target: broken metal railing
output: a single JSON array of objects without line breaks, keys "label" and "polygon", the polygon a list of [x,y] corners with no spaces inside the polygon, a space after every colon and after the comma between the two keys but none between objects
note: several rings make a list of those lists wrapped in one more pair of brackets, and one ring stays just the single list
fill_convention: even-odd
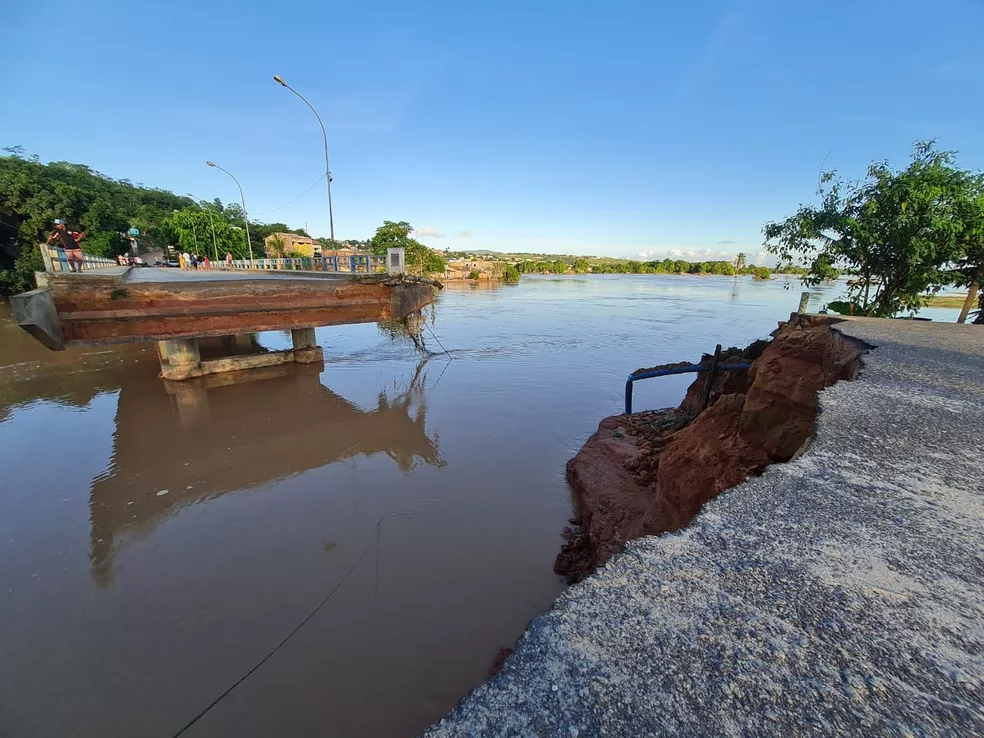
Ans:
[{"label": "broken metal railing", "polygon": [[632,414],[633,385],[637,380],[687,373],[709,372],[701,406],[701,410],[706,409],[715,377],[718,371],[746,370],[751,367],[751,363],[720,363],[722,347],[719,343],[716,347],[712,361],[698,364],[680,364],[641,370],[631,373],[628,377],[625,384],[625,414]]}]

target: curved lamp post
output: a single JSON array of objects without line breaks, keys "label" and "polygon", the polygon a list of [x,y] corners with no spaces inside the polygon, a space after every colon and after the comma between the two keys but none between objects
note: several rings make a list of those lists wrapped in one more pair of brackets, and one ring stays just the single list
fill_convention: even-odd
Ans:
[{"label": "curved lamp post", "polygon": [[188,197],[192,198],[198,205],[199,208],[208,212],[210,220],[210,224],[213,240],[213,250],[216,261],[218,262],[217,240],[214,228],[214,220],[212,212],[210,209],[206,209],[202,207],[200,199],[191,193],[186,193]]},{"label": "curved lamp post", "polygon": [[281,76],[275,75],[273,78],[275,82],[289,90],[301,99],[310,108],[317,118],[323,134],[325,159],[326,165],[326,174],[327,194],[329,210],[330,230],[330,239],[334,248],[335,243],[331,189],[331,183],[332,179],[330,171],[327,136],[322,120],[314,107],[305,97],[288,85]]},{"label": "curved lamp post", "polygon": [[248,213],[246,207],[243,191],[241,186],[236,178],[228,171],[211,161],[206,161],[207,166],[221,170],[233,179],[240,191],[245,225],[247,242],[249,251],[251,267],[255,268],[255,259],[254,259],[248,224]]}]

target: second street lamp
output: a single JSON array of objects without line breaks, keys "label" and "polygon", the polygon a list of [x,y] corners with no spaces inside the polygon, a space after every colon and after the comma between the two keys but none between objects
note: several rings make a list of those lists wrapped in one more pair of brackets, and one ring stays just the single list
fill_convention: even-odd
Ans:
[{"label": "second street lamp", "polygon": [[282,77],[278,75],[273,76],[274,81],[289,90],[301,99],[310,108],[317,118],[323,134],[326,169],[325,175],[327,188],[327,194],[329,210],[330,232],[330,238],[333,249],[335,246],[335,240],[331,188],[331,183],[332,179],[330,169],[327,137],[325,128],[319,114],[314,107],[305,97],[288,85]]},{"label": "second street lamp", "polygon": [[251,267],[255,269],[255,260],[253,256],[252,244],[250,238],[248,222],[248,213],[242,188],[237,179],[227,170],[209,160],[206,162],[207,166],[221,170],[233,179],[240,191],[242,204],[246,235]]}]

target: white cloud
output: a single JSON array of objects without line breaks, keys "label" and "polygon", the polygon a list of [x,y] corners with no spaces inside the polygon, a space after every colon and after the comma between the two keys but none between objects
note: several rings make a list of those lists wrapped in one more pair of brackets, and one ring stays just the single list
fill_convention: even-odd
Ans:
[{"label": "white cloud", "polygon": [[415,229],[416,235],[425,238],[443,239],[447,235],[435,228],[427,226]]},{"label": "white cloud", "polygon": [[730,260],[735,256],[733,251],[722,249],[666,249],[662,250],[650,249],[637,254],[643,260],[660,260],[666,258],[684,260],[693,262],[700,261]]}]

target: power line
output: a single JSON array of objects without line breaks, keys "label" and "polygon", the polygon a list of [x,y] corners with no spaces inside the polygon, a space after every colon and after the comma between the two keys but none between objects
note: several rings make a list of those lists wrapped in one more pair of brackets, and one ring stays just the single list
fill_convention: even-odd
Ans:
[{"label": "power line", "polygon": [[275,209],[256,213],[253,215],[266,215],[274,213],[284,209],[295,203],[303,197],[322,181],[323,181],[326,175],[322,175],[319,179],[306,189],[303,193],[284,205]]},{"label": "power line", "polygon": [[342,578],[311,612],[268,653],[248,671],[200,712],[182,728],[174,734],[173,738],[177,738],[183,734],[272,657],[278,651],[305,625],[312,619],[346,581],[358,566],[377,534],[378,530],[371,537],[354,563]]}]

